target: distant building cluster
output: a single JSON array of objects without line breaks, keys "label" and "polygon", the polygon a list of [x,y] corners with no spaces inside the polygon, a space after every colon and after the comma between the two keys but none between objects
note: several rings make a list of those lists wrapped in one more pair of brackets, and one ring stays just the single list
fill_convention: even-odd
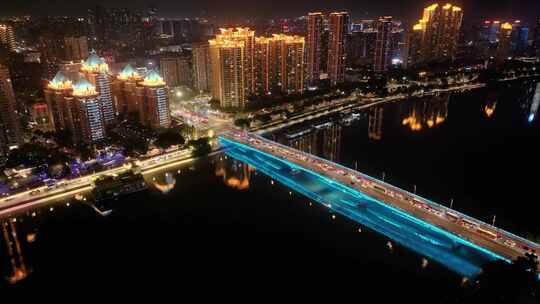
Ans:
[{"label": "distant building cluster", "polygon": [[443,5],[433,4],[424,9],[422,19],[415,25],[410,33],[408,42],[409,50],[408,64],[414,65],[420,62],[427,62],[442,59],[454,60],[457,52],[459,37],[462,24],[463,12],[461,8],[450,4]]},{"label": "distant building cluster", "polygon": [[47,85],[44,92],[49,114],[49,120],[53,130],[59,131],[68,130],[72,135],[74,142],[83,142],[92,143],[105,139],[108,127],[115,124],[118,115],[134,115],[142,123],[154,128],[169,127],[171,122],[167,87],[161,76],[154,70],[149,71],[144,77],[128,64],[118,75],[112,75],[106,62],[95,53],[91,53],[89,57],[80,65],[80,75],[76,79],[67,77],[61,70],[55,76]]},{"label": "distant building cluster", "polygon": [[[30,115],[38,128],[44,131],[70,130],[75,141],[93,142],[106,138],[109,127],[114,126],[119,115],[132,117],[153,128],[170,126],[169,99],[182,97],[181,92],[208,93],[226,110],[245,109],[251,100],[276,98],[318,89],[336,87],[347,81],[360,81],[362,77],[386,73],[397,68],[425,70],[438,63],[463,66],[502,67],[509,59],[525,58],[528,63],[540,57],[540,18],[533,24],[511,19],[495,19],[463,22],[464,9],[451,3],[435,3],[424,8],[418,21],[409,29],[391,15],[368,19],[353,19],[348,12],[311,12],[299,18],[247,18],[241,22],[232,22],[225,18],[159,18],[155,5],[139,11],[122,8],[91,7],[85,17],[19,17],[0,21],[0,77],[1,85],[0,106],[4,109],[0,116],[1,131],[0,146],[3,151],[22,141],[21,115]],[[45,97],[17,103],[13,87],[21,86],[27,99],[36,98],[28,92],[44,89]],[[99,55],[91,51],[99,50]]]},{"label": "distant building cluster", "polygon": [[[289,93],[301,93],[304,89],[304,59],[305,43],[303,37],[280,34],[276,34],[271,37],[255,37],[255,32],[248,28],[224,29],[206,45],[198,45],[194,53],[194,59],[197,63],[196,82],[200,87],[210,87],[213,97],[218,100],[223,108],[240,108],[244,107],[250,95],[267,94],[277,91]],[[204,62],[210,65],[210,69],[201,66]],[[206,57],[210,60],[201,60]],[[203,53],[208,51],[208,55]]]}]

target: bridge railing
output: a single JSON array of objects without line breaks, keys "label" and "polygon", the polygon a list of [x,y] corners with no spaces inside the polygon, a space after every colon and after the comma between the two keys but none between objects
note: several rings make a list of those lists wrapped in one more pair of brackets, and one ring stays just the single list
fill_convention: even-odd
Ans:
[{"label": "bridge railing", "polygon": [[243,131],[246,137],[253,137],[270,144],[289,150],[293,151],[308,158],[314,159],[324,163],[329,163],[333,166],[353,174],[360,175],[366,179],[376,182],[395,191],[400,192],[417,199],[422,202],[442,210],[451,212],[458,215],[463,218],[476,223],[482,226],[487,226],[499,233],[507,237],[527,245],[537,251],[540,251],[540,245],[536,243],[507,231],[496,227],[492,225],[464,214],[460,212],[437,203],[392,185],[368,175],[351,169],[342,165],[335,163],[323,158],[301,151],[279,143],[267,139],[259,135]]}]

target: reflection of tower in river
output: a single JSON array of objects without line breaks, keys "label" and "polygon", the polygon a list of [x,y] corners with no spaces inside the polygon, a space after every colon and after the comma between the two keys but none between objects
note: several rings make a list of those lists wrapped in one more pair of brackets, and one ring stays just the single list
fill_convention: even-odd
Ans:
[{"label": "reflection of tower in river", "polygon": [[383,113],[383,107],[373,107],[368,110],[369,111],[369,115],[368,122],[369,120],[368,129],[368,135],[369,139],[377,140],[381,140],[382,139],[382,135]]},{"label": "reflection of tower in river", "polygon": [[250,183],[250,172],[255,169],[246,164],[242,162],[231,159],[223,155],[217,160],[215,170],[215,175],[223,178],[224,184],[232,188],[240,190],[244,190],[249,189]]},{"label": "reflection of tower in river", "polygon": [[520,101],[520,105],[522,109],[526,116],[528,122],[531,123],[535,120],[538,114],[538,110],[540,106],[540,83],[533,82],[527,84],[522,91],[520,95],[522,97]]},{"label": "reflection of tower in river", "polygon": [[27,268],[25,263],[21,245],[19,239],[14,221],[2,222],[2,233],[5,243],[10,261],[11,271],[11,275],[7,279],[9,283],[13,284],[26,278],[29,272]]},{"label": "reflection of tower in river", "polygon": [[316,155],[334,162],[339,161],[341,153],[341,147],[342,127],[337,119],[312,124],[308,126],[288,130],[277,136],[276,140],[280,143],[284,144],[298,150],[311,154]]},{"label": "reflection of tower in river", "polygon": [[483,109],[484,113],[487,118],[492,118],[495,113],[497,107],[498,97],[498,93],[494,91],[489,91],[487,95],[487,99]]},{"label": "reflection of tower in river", "polygon": [[158,180],[154,180],[153,184],[156,188],[164,194],[168,193],[174,189],[176,184],[176,179],[172,173],[168,172],[166,172],[164,177],[164,181],[162,182]]},{"label": "reflection of tower in river", "polygon": [[540,105],[540,83],[536,83],[536,86],[534,95],[532,103],[529,111],[528,118],[527,118],[529,123],[531,123],[536,119],[538,110]]},{"label": "reflection of tower in river", "polygon": [[403,104],[402,118],[402,124],[408,127],[413,131],[420,131],[427,128],[433,128],[445,122],[448,115],[448,106],[450,95],[446,94],[441,96],[435,96],[430,99],[422,99]]}]

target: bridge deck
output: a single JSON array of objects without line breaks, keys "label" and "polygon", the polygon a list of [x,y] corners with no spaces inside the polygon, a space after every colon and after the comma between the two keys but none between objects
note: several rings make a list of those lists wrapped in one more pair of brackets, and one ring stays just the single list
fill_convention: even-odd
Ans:
[{"label": "bridge deck", "polygon": [[440,205],[356,171],[344,167],[334,163],[271,141],[251,133],[235,131],[231,131],[220,136],[226,139],[231,140],[270,154],[306,169],[370,196],[419,219],[451,233],[507,259],[514,259],[527,253],[540,254],[540,245],[493,226],[460,213],[456,211]]}]

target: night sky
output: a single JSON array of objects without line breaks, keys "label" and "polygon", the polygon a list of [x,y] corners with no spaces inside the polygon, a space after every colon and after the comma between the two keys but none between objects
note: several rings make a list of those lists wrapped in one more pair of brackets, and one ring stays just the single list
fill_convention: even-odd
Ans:
[{"label": "night sky", "polygon": [[[263,17],[288,17],[301,15],[310,10],[321,10],[344,9],[348,10],[352,13],[353,18],[372,17],[380,15],[391,15],[409,22],[418,18],[420,14],[420,9],[433,1],[417,0],[381,0],[377,1],[369,0],[82,0],[0,0],[0,14],[4,15],[17,14],[60,14],[83,15],[88,7],[97,4],[101,4],[111,7],[127,7],[137,9],[143,9],[150,4],[154,4],[158,7],[160,16],[169,17],[208,16],[246,17],[250,16]],[[463,5],[468,20],[479,18],[517,18],[531,21],[540,16],[540,0],[453,0],[452,3]]]}]

